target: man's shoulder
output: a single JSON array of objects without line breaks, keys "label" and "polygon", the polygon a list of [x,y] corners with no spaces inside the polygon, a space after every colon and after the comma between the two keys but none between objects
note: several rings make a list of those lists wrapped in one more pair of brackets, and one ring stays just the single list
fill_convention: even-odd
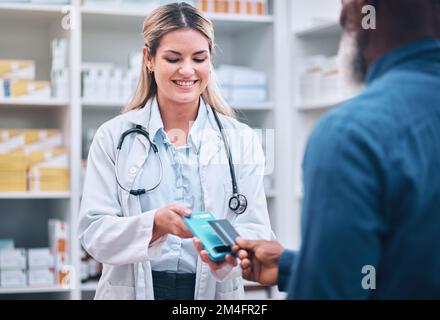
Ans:
[{"label": "man's shoulder", "polygon": [[394,100],[392,94],[382,90],[382,92],[373,87],[366,89],[360,94],[343,103],[325,115],[318,123],[314,130],[314,134],[329,136],[333,134],[342,135],[346,133],[369,136],[370,138],[382,140],[396,130],[400,123],[396,121],[394,108],[397,104]]}]

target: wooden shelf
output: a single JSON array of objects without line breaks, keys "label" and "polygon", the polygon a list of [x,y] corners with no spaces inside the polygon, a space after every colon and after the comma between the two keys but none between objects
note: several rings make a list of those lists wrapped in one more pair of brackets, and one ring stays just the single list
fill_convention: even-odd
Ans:
[{"label": "wooden shelf", "polygon": [[0,192],[0,199],[69,199],[70,197],[70,192]]}]

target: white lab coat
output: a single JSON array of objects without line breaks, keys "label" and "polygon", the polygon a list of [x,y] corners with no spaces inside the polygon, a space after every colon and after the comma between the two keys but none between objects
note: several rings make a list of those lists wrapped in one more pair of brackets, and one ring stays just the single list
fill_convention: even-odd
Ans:
[{"label": "white lab coat", "polygon": [[[166,235],[149,245],[151,239],[155,212],[159,207],[142,213],[139,197],[131,195],[119,188],[115,176],[115,162],[116,148],[121,134],[128,129],[138,125],[148,128],[151,100],[144,108],[125,113],[103,124],[97,131],[89,153],[88,164],[80,212],[79,237],[83,246],[88,253],[103,265],[103,273],[99,282],[95,299],[154,299],[150,260],[159,257]],[[213,213],[219,218],[228,218],[243,238],[250,239],[271,239],[271,231],[263,185],[264,163],[264,156],[256,133],[247,126],[229,117],[219,115],[226,132],[234,161],[238,187],[248,200],[248,207],[245,213],[238,216],[228,209],[228,203],[232,190],[230,174],[223,141],[213,115],[212,111],[209,107],[209,112],[202,138],[199,159],[199,166],[205,210]],[[198,258],[197,265],[195,299],[240,299],[244,297],[243,283],[239,266],[232,268],[224,268],[213,274],[207,265]],[[119,177],[124,188],[132,188],[137,175],[147,159],[150,146],[142,135],[131,134],[125,139],[119,158]]]}]

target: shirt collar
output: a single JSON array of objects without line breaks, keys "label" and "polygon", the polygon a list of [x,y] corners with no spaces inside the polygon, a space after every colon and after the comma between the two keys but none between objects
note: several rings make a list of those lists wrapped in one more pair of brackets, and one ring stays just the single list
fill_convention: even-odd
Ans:
[{"label": "shirt collar", "polygon": [[378,78],[391,69],[400,64],[409,60],[409,59],[419,55],[425,52],[430,51],[440,50],[440,39],[426,39],[422,40],[416,41],[398,48],[394,49],[387,53],[382,57],[372,64],[368,70],[366,78],[366,83],[369,84],[373,81]]},{"label": "shirt collar", "polygon": [[[197,153],[199,152],[202,138],[203,131],[208,115],[208,111],[207,106],[201,97],[200,100],[197,117],[190,130],[188,138],[188,144],[192,147],[194,147]],[[164,142],[168,141],[166,134],[164,130],[164,127],[156,97],[152,101],[150,111],[150,120],[148,130],[149,136],[158,141],[160,135],[162,137],[159,139],[165,139]]]}]

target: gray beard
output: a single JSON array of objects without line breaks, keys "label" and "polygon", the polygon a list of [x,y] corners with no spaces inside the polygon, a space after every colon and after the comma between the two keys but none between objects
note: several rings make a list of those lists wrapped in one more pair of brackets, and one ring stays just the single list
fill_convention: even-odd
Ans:
[{"label": "gray beard", "polygon": [[357,91],[363,86],[367,71],[367,64],[364,55],[364,46],[360,38],[358,33],[344,31],[341,38],[338,55],[338,61],[344,83],[350,91]]}]

